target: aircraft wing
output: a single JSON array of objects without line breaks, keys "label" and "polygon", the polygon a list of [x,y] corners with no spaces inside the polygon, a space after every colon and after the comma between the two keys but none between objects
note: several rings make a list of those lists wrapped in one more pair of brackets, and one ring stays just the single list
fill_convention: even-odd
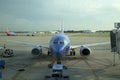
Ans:
[{"label": "aircraft wing", "polygon": [[26,42],[19,41],[7,40],[7,42],[11,42],[23,45],[33,46],[37,46],[36,45],[44,48],[49,49],[49,46],[43,45],[39,45],[39,42],[38,44]]},{"label": "aircraft wing", "polygon": [[98,43],[93,43],[82,45],[76,45],[70,46],[70,49],[80,48],[82,46],[87,46],[87,47],[100,45],[110,44],[110,42],[100,42]]}]

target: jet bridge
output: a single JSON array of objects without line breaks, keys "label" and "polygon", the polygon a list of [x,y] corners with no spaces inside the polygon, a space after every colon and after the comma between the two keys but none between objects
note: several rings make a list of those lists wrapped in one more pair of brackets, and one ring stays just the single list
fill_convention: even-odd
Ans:
[{"label": "jet bridge", "polygon": [[120,29],[120,23],[115,23],[115,28],[118,28],[116,29],[115,29],[110,32],[111,46],[111,51],[114,52],[118,52],[116,53],[120,54],[120,32],[119,27]]},{"label": "jet bridge", "polygon": [[114,52],[113,59],[113,63],[114,61],[113,66],[115,66],[115,54],[117,53],[119,56],[119,61],[120,59],[120,28],[119,30],[120,26],[120,23],[114,23],[114,27],[117,29],[112,30],[110,33],[111,47],[111,52]]}]

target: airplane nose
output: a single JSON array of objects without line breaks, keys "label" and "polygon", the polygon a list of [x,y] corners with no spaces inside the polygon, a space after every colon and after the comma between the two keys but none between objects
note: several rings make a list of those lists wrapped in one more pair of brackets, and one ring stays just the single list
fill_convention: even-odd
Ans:
[{"label": "airplane nose", "polygon": [[57,53],[60,54],[62,53],[62,49],[57,49]]},{"label": "airplane nose", "polygon": [[62,48],[56,48],[56,53],[58,54],[62,53]]},{"label": "airplane nose", "polygon": [[63,49],[62,51],[63,47],[59,46],[59,48],[57,45],[54,49],[54,53],[57,55],[62,55],[62,54]]}]

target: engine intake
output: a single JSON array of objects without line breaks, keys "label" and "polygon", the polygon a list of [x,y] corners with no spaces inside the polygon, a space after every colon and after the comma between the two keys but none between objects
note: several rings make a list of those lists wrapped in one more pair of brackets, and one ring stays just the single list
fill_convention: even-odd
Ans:
[{"label": "engine intake", "polygon": [[83,56],[89,56],[91,52],[90,48],[89,48],[86,46],[81,46],[80,51],[80,55]]},{"label": "engine intake", "polygon": [[32,50],[32,52],[31,50],[32,55],[38,56],[42,54],[42,48],[39,46],[35,46]]}]

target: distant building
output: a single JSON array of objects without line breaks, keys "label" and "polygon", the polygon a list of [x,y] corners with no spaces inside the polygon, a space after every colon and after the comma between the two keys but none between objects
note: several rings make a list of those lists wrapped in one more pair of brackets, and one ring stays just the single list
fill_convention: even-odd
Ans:
[{"label": "distant building", "polygon": [[71,30],[67,30],[69,31],[65,31],[65,33],[91,33],[93,31],[89,30],[81,30],[77,31]]},{"label": "distant building", "polygon": [[100,30],[95,32],[102,33],[106,33],[111,31],[109,30]]},{"label": "distant building", "polygon": [[52,34],[56,34],[60,32],[58,31],[51,31]]},{"label": "distant building", "polygon": [[83,33],[91,33],[93,31],[89,30],[83,30]]},{"label": "distant building", "polygon": [[45,32],[38,32],[41,34],[45,34]]}]

